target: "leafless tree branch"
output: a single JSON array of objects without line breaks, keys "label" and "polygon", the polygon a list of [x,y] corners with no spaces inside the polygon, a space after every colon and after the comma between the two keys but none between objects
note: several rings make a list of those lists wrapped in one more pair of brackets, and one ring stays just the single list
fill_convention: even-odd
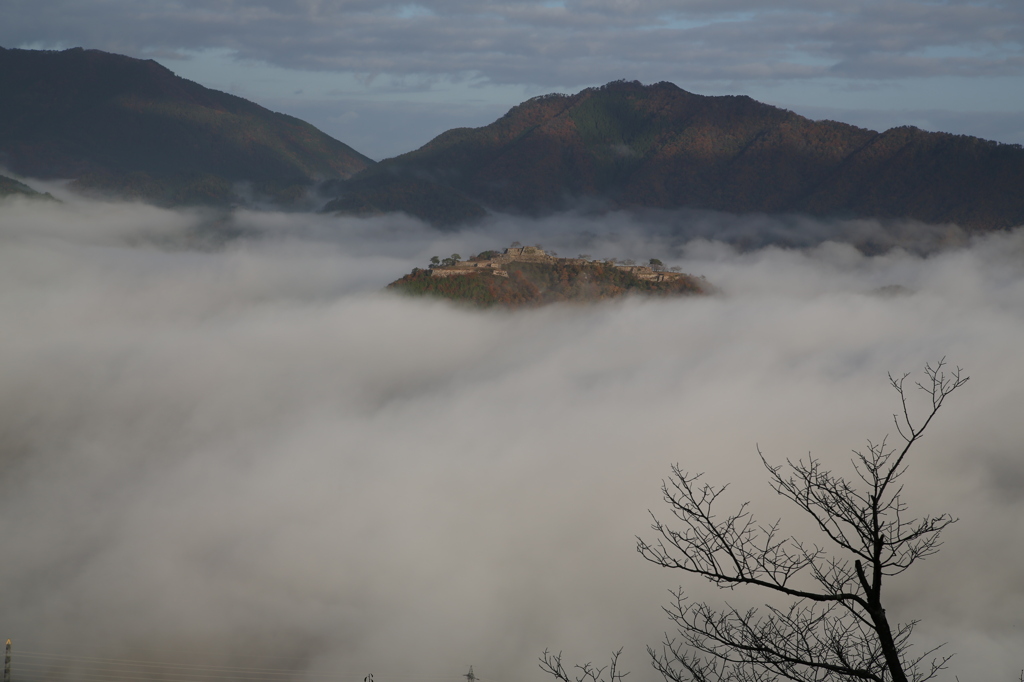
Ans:
[{"label": "leafless tree branch", "polygon": [[[547,649],[541,654],[539,666],[543,671],[551,675],[562,682],[619,682],[630,673],[622,673],[618,667],[618,660],[622,652],[621,648],[612,654],[610,664],[600,668],[593,666],[590,662],[574,666],[575,672],[570,676],[563,666],[562,659],[562,653],[553,654]],[[605,678],[605,671],[607,671],[607,678]]]},{"label": "leafless tree branch", "polygon": [[648,649],[655,669],[671,682],[765,682],[778,679],[812,682],[842,678],[888,682],[926,682],[944,669],[949,659],[933,650],[912,657],[910,641],[914,623],[889,624],[882,598],[883,579],[900,574],[941,548],[941,532],[956,520],[947,514],[910,518],[902,496],[907,454],[922,436],[949,395],[969,380],[960,369],[948,370],[944,359],[925,367],[926,380],[914,384],[929,396],[930,405],[921,419],[915,419],[905,386],[909,374],[888,378],[899,397],[900,411],[892,416],[903,445],[892,448],[885,437],[852,454],[853,479],[829,471],[813,456],[772,466],[758,449],[772,489],[812,518],[823,535],[825,545],[807,543],[782,533],[780,522],[759,524],[745,502],[733,513],[719,513],[720,499],[727,486],[715,487],[677,465],[662,486],[663,497],[678,525],[667,525],[651,513],[655,541],[637,538],[637,551],[651,563],[699,576],[722,588],[755,587],[794,599],[789,608],[716,609],[703,602],[687,603],[681,591],[666,612],[677,628],[676,636],[667,636],[661,650]]}]

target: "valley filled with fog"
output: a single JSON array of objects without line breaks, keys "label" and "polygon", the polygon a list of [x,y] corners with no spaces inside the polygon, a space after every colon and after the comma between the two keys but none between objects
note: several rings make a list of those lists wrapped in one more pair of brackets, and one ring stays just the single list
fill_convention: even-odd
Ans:
[{"label": "valley filled with fog", "polygon": [[[569,214],[536,221],[499,216],[472,230],[442,233],[400,216],[363,219],[253,211],[171,211],[141,205],[93,202],[62,195],[63,204],[12,199],[0,202],[0,629],[21,650],[58,654],[292,669],[295,679],[456,680],[471,666],[484,682],[544,680],[536,659],[545,648],[564,651],[566,661],[602,660],[621,646],[630,682],[656,679],[643,645],[659,645],[669,624],[661,609],[673,587],[713,602],[760,603],[757,593],[718,592],[688,576],[647,565],[635,551],[635,536],[651,537],[649,510],[665,518],[659,487],[673,462],[730,486],[729,497],[799,535],[808,525],[769,489],[757,448],[773,463],[812,454],[846,474],[851,451],[894,432],[891,415],[899,405],[886,373],[915,372],[943,357],[972,377],[946,404],[911,459],[906,492],[913,513],[959,516],[940,553],[886,584],[890,620],[920,619],[917,640],[922,650],[943,642],[955,654],[947,678],[1015,680],[1024,662],[1020,646],[1024,615],[1024,231],[970,238],[952,227],[686,214],[633,216]],[[712,282],[715,296],[483,311],[385,293],[384,285],[435,257],[499,249],[516,240],[571,255],[662,261]],[[863,252],[834,238],[867,245]]]}]

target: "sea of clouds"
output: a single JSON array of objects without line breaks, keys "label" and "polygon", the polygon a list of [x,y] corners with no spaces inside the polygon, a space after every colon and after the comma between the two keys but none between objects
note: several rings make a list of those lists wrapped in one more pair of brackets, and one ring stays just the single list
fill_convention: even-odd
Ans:
[{"label": "sea of clouds", "polygon": [[[62,204],[7,199],[0,206],[0,638],[13,638],[16,677],[35,678],[18,652],[292,669],[295,679],[456,680],[471,666],[484,682],[544,681],[536,659],[543,649],[563,650],[567,661],[601,660],[621,646],[631,682],[656,679],[642,647],[659,644],[669,624],[660,608],[680,584],[694,598],[756,600],[757,594],[722,593],[685,575],[648,565],[635,553],[635,535],[651,537],[649,511],[666,516],[658,488],[673,462],[730,486],[730,501],[749,500],[761,519],[784,518],[795,533],[808,529],[769,489],[756,447],[775,463],[811,453],[844,472],[852,451],[891,432],[897,399],[886,378],[945,357],[972,377],[949,401],[911,458],[906,491],[912,511],[955,515],[941,552],[885,586],[890,620],[919,619],[919,648],[949,641],[949,678],[1015,680],[1024,658],[1024,231],[970,239],[954,228],[687,214],[639,217],[566,215],[534,222],[500,216],[473,230],[441,233],[399,216],[365,220],[266,212],[170,211],[146,206],[85,201],[64,195]],[[660,260],[706,278],[718,289],[713,296],[486,312],[385,293],[383,286],[432,257],[504,247],[514,240],[541,244],[561,254]],[[48,677],[89,680],[81,666],[65,666]],[[766,246],[765,231],[774,231],[789,248]],[[832,238],[865,242],[861,251]]]}]

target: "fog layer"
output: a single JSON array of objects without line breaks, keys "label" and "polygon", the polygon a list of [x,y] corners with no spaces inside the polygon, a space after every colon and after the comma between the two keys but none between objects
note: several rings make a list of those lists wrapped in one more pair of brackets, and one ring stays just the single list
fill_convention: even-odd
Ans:
[{"label": "fog layer", "polygon": [[[668,624],[659,607],[677,585],[707,599],[747,599],[646,564],[634,551],[634,535],[650,535],[648,510],[661,511],[659,484],[673,461],[732,487],[733,501],[751,500],[763,519],[790,518],[795,533],[807,528],[770,494],[755,448],[776,462],[813,453],[835,468],[845,468],[851,451],[890,432],[896,401],[885,374],[917,370],[945,355],[972,377],[943,410],[912,458],[906,491],[914,512],[958,515],[941,553],[887,586],[891,621],[918,618],[921,647],[947,641],[956,654],[948,678],[1015,680],[1024,636],[1024,419],[1024,232],[970,240],[946,230],[913,252],[896,249],[874,256],[823,238],[835,227],[808,221],[789,228],[810,236],[801,249],[727,245],[710,239],[730,229],[757,233],[755,221],[710,215],[675,220],[564,217],[535,222],[499,219],[478,230],[441,235],[405,218],[359,220],[267,213],[211,214],[69,200],[61,205],[9,200],[0,204],[0,638],[11,637],[17,651],[290,668],[300,678],[328,674],[355,680],[457,679],[470,665],[487,681],[543,680],[535,658],[547,646],[574,660],[600,659],[621,645],[634,682],[653,679],[642,646],[659,642]],[[572,254],[661,260],[707,278],[721,291],[716,296],[489,313],[382,293],[383,285],[436,256],[500,248],[517,239]],[[862,221],[841,226],[882,235],[884,227]]]}]

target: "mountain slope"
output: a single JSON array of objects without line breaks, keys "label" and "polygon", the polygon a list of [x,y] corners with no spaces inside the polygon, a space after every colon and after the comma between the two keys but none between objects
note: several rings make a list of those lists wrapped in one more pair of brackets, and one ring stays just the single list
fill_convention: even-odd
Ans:
[{"label": "mountain slope", "polygon": [[78,188],[100,190],[166,203],[217,203],[231,201],[234,183],[250,183],[257,192],[284,201],[300,196],[316,179],[346,178],[373,164],[371,160],[299,119],[273,112],[241,98],[206,88],[177,76],[159,64],[95,50],[72,49],[59,52],[0,48],[0,163],[23,176],[46,178],[76,178]]},{"label": "mountain slope", "polygon": [[[404,210],[442,225],[467,220],[487,209],[538,216],[587,202],[610,208],[698,208],[732,212],[807,213],[819,216],[909,218],[930,222],[956,222],[969,229],[996,229],[1024,223],[1024,194],[1016,190],[1024,184],[1024,152],[1019,145],[1004,145],[975,138],[900,128],[881,133],[833,121],[814,121],[745,97],[706,97],[685,92],[669,82],[646,86],[633,82],[616,82],[569,96],[549,95],[526,101],[487,127],[449,130],[420,149],[377,164],[340,186],[339,198],[325,210]],[[453,197],[451,215],[431,215],[415,197],[432,196],[426,185],[433,184],[436,196]],[[407,190],[414,182],[421,187],[414,193]]]},{"label": "mountain slope", "polygon": [[39,198],[52,199],[53,197],[48,193],[42,193],[38,192],[22,182],[6,176],[0,175],[0,198],[11,196],[23,196],[33,198]]}]

